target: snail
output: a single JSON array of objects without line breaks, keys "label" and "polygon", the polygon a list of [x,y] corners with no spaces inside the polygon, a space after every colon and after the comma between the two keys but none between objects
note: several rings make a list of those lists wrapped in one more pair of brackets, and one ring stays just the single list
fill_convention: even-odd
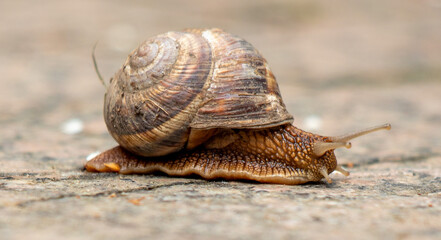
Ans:
[{"label": "snail", "polygon": [[294,117],[287,111],[282,99],[277,82],[266,61],[252,45],[241,38],[218,29],[188,29],[181,32],[168,32],[145,41],[130,54],[123,66],[112,78],[105,94],[104,107],[104,117],[109,133],[120,145],[102,153],[86,163],[85,169],[92,172],[117,172],[121,174],[163,172],[171,176],[179,176],[198,175],[205,179],[250,180],[266,183],[287,184],[300,184],[312,181],[320,181],[324,178],[331,184],[329,174],[336,170],[347,176],[349,173],[338,164],[333,150],[342,147],[351,148],[350,139],[381,129],[390,129],[390,123],[338,137],[319,136],[299,129],[292,125]]}]

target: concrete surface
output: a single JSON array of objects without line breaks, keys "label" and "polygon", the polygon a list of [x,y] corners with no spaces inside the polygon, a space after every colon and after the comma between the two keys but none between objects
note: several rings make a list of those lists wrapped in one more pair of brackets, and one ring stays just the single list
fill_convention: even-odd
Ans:
[{"label": "concrete surface", "polygon": [[[441,239],[441,2],[436,0],[415,1],[407,0],[381,2],[363,1],[200,1],[41,1],[20,1],[0,1],[0,125],[0,239],[177,239]],[[295,126],[326,135],[333,135],[390,121],[394,129],[389,132],[379,132],[353,141],[353,149],[337,150],[338,159],[352,172],[348,178],[333,173],[334,184],[324,182],[297,186],[267,185],[247,182],[206,181],[196,178],[172,178],[161,175],[136,175],[94,174],[85,172],[81,169],[89,154],[112,147],[116,144],[108,134],[102,118],[102,109],[104,89],[97,80],[90,57],[92,47],[98,39],[97,56],[101,72],[107,80],[121,66],[127,55],[142,40],[165,31],[182,29],[189,27],[219,27],[244,37],[257,47],[267,59],[277,78],[289,111],[295,116]]]}]

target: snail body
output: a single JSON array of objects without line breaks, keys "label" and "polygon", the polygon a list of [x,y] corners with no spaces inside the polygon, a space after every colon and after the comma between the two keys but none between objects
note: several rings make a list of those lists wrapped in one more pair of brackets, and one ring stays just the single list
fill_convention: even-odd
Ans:
[{"label": "snail body", "polygon": [[349,139],[380,129],[391,128],[388,124],[339,137],[326,137],[302,131],[292,125],[293,117],[288,112],[282,100],[276,80],[266,61],[250,43],[236,36],[217,29],[190,29],[183,32],[169,32],[147,40],[131,53],[123,66],[112,79],[105,95],[104,118],[110,134],[120,145],[103,153],[86,163],[86,170],[103,172],[110,171],[126,174],[133,173],[147,173],[161,171],[174,176],[199,175],[204,178],[244,179],[262,182],[288,184],[298,184],[325,178],[330,182],[328,174],[336,170],[348,175],[337,163],[333,150],[338,147],[350,147]]}]

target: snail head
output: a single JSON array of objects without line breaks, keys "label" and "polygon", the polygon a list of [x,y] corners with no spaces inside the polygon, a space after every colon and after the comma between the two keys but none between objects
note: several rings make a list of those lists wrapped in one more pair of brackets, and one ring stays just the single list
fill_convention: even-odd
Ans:
[{"label": "snail head", "polygon": [[[351,148],[351,144],[350,140],[366,134],[380,130],[391,130],[391,125],[387,123],[382,125],[373,127],[348,134],[343,135],[335,137],[323,137],[323,140],[317,140],[312,143],[312,154],[316,159],[324,164],[322,168],[318,169],[325,179],[330,183],[332,182],[331,178],[328,175],[331,171],[328,170],[335,169],[331,166],[326,166],[327,163],[336,163],[336,158],[333,151],[337,148],[345,147],[346,148]],[[336,164],[335,170],[343,174],[343,175],[348,176],[349,172],[345,170],[340,166]]]}]

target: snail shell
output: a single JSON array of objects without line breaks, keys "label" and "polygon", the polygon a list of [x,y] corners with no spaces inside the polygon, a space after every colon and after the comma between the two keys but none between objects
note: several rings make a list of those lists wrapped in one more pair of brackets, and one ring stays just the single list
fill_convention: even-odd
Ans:
[{"label": "snail shell", "polygon": [[388,124],[337,137],[326,137],[306,132],[297,128],[292,125],[293,117],[288,113],[282,100],[277,83],[265,60],[251,44],[238,37],[218,29],[190,29],[182,32],[169,32],[147,40],[131,53],[121,69],[116,74],[109,85],[105,96],[104,115],[109,132],[120,145],[103,153],[85,164],[88,171],[131,173],[148,173],[156,171],[162,171],[170,175],[179,176],[197,174],[207,179],[217,178],[254,180],[268,183],[297,184],[325,179],[330,183],[329,174],[335,170],[347,175],[346,171],[338,165],[333,150],[339,147],[351,147],[350,139],[381,129],[391,129]]},{"label": "snail shell", "polygon": [[266,61],[251,44],[240,38],[218,29],[203,30],[192,29],[182,32],[169,32],[147,40],[131,53],[125,63],[112,80],[105,98],[104,116],[109,131],[115,140],[125,149],[142,156],[160,156],[181,150],[186,147],[193,148],[199,145],[212,135],[211,129],[240,129],[265,128],[292,123],[293,117],[288,113],[282,100],[276,80]]}]

